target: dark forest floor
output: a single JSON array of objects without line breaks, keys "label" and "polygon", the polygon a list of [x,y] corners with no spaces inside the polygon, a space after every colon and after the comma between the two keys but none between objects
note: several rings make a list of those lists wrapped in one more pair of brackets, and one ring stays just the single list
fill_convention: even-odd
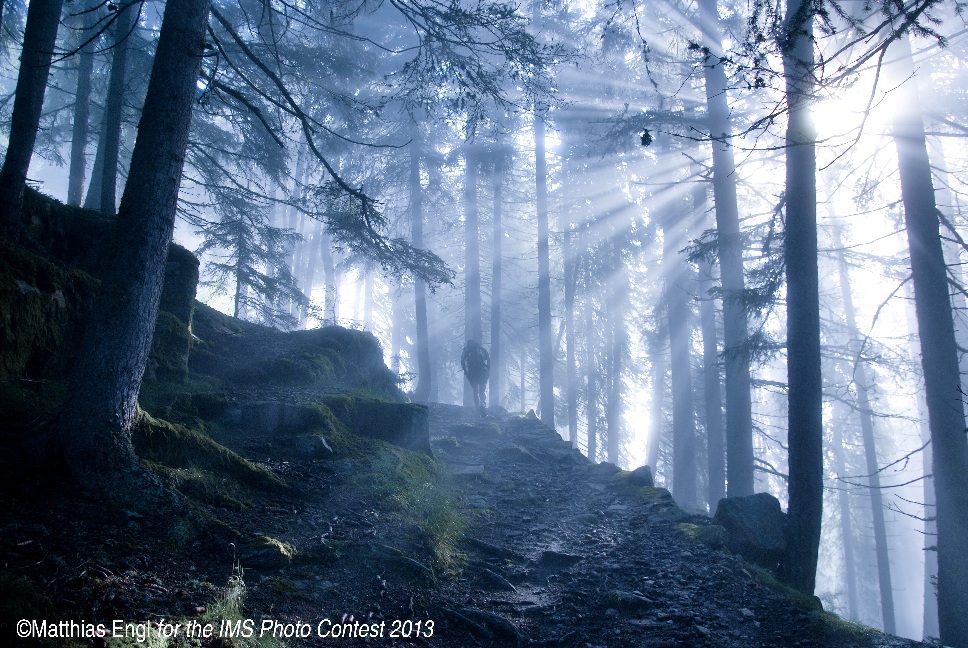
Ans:
[{"label": "dark forest floor", "polygon": [[[696,541],[696,533],[709,520],[681,512],[663,490],[638,487],[613,466],[589,464],[552,431],[529,417],[501,415],[480,420],[464,407],[431,406],[431,430],[438,484],[417,495],[380,486],[380,472],[364,471],[350,459],[277,460],[240,447],[241,453],[269,468],[296,488],[284,495],[255,494],[247,507],[211,510],[239,536],[215,530],[186,547],[176,548],[169,528],[130,512],[106,509],[59,486],[54,475],[0,496],[0,596],[16,604],[0,612],[4,646],[20,618],[163,624],[181,623],[171,646],[332,645],[440,646],[711,647],[796,646],[839,647],[919,645],[839,620],[771,583],[767,575],[736,557]],[[383,637],[363,639],[320,638],[334,627],[359,629],[362,623]],[[224,620],[251,622],[253,636],[228,639]],[[416,469],[405,455],[391,455],[385,472]],[[190,623],[198,636],[209,623],[213,637],[185,637]],[[272,628],[278,634],[309,634],[304,638],[272,639]],[[104,645],[96,641],[52,642],[56,645]]]}]

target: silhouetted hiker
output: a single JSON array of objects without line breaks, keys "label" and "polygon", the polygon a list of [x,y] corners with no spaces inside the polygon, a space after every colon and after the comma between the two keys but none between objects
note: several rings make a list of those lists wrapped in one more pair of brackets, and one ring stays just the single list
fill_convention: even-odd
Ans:
[{"label": "silhouetted hiker", "polygon": [[476,408],[484,415],[486,408],[486,400],[485,391],[489,375],[489,353],[475,340],[471,339],[466,342],[461,355],[461,366],[466,377],[471,386]]}]

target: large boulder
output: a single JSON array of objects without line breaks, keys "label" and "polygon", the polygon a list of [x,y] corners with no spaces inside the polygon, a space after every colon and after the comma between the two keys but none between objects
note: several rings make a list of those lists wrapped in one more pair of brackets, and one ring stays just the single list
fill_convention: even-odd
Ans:
[{"label": "large boulder", "polygon": [[752,562],[771,570],[781,576],[787,547],[785,530],[786,526],[786,515],[782,512],[779,501],[769,493],[760,493],[750,496],[725,498],[720,501],[712,522],[726,529],[726,545],[728,549]]}]

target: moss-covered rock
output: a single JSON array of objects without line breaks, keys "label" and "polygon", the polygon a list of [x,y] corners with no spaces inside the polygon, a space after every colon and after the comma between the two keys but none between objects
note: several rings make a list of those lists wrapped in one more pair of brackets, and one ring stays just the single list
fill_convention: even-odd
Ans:
[{"label": "moss-covered rock", "polygon": [[427,406],[421,404],[389,402],[370,397],[347,394],[338,394],[325,397],[323,402],[346,427],[357,434],[389,442],[408,449],[430,454],[429,418]]},{"label": "moss-covered rock", "polygon": [[37,254],[24,248],[1,244],[0,249],[0,381],[23,377],[46,378],[65,376],[72,362],[82,333],[82,328],[99,284],[89,275],[79,270],[62,268]]},{"label": "moss-covered rock", "polygon": [[137,453],[143,459],[172,468],[200,470],[224,477],[230,477],[245,485],[257,488],[273,490],[284,489],[285,485],[273,474],[248,461],[206,436],[186,427],[155,418],[141,411],[132,426],[132,442]]}]

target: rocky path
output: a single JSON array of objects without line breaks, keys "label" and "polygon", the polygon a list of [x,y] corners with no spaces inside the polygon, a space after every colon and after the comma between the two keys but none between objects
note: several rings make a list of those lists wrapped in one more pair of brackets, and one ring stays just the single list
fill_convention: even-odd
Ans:
[{"label": "rocky path", "polygon": [[675,647],[680,646],[740,647],[767,646],[898,646],[915,644],[843,623],[763,584],[761,576],[740,559],[695,540],[708,520],[682,513],[663,489],[649,489],[639,473],[622,473],[609,464],[593,465],[553,432],[532,418],[506,417],[473,420],[464,409],[436,405],[431,412],[432,445],[449,468],[472,522],[466,537],[467,566],[459,576],[442,584],[431,605],[439,631],[430,643],[441,646],[506,645]]}]

